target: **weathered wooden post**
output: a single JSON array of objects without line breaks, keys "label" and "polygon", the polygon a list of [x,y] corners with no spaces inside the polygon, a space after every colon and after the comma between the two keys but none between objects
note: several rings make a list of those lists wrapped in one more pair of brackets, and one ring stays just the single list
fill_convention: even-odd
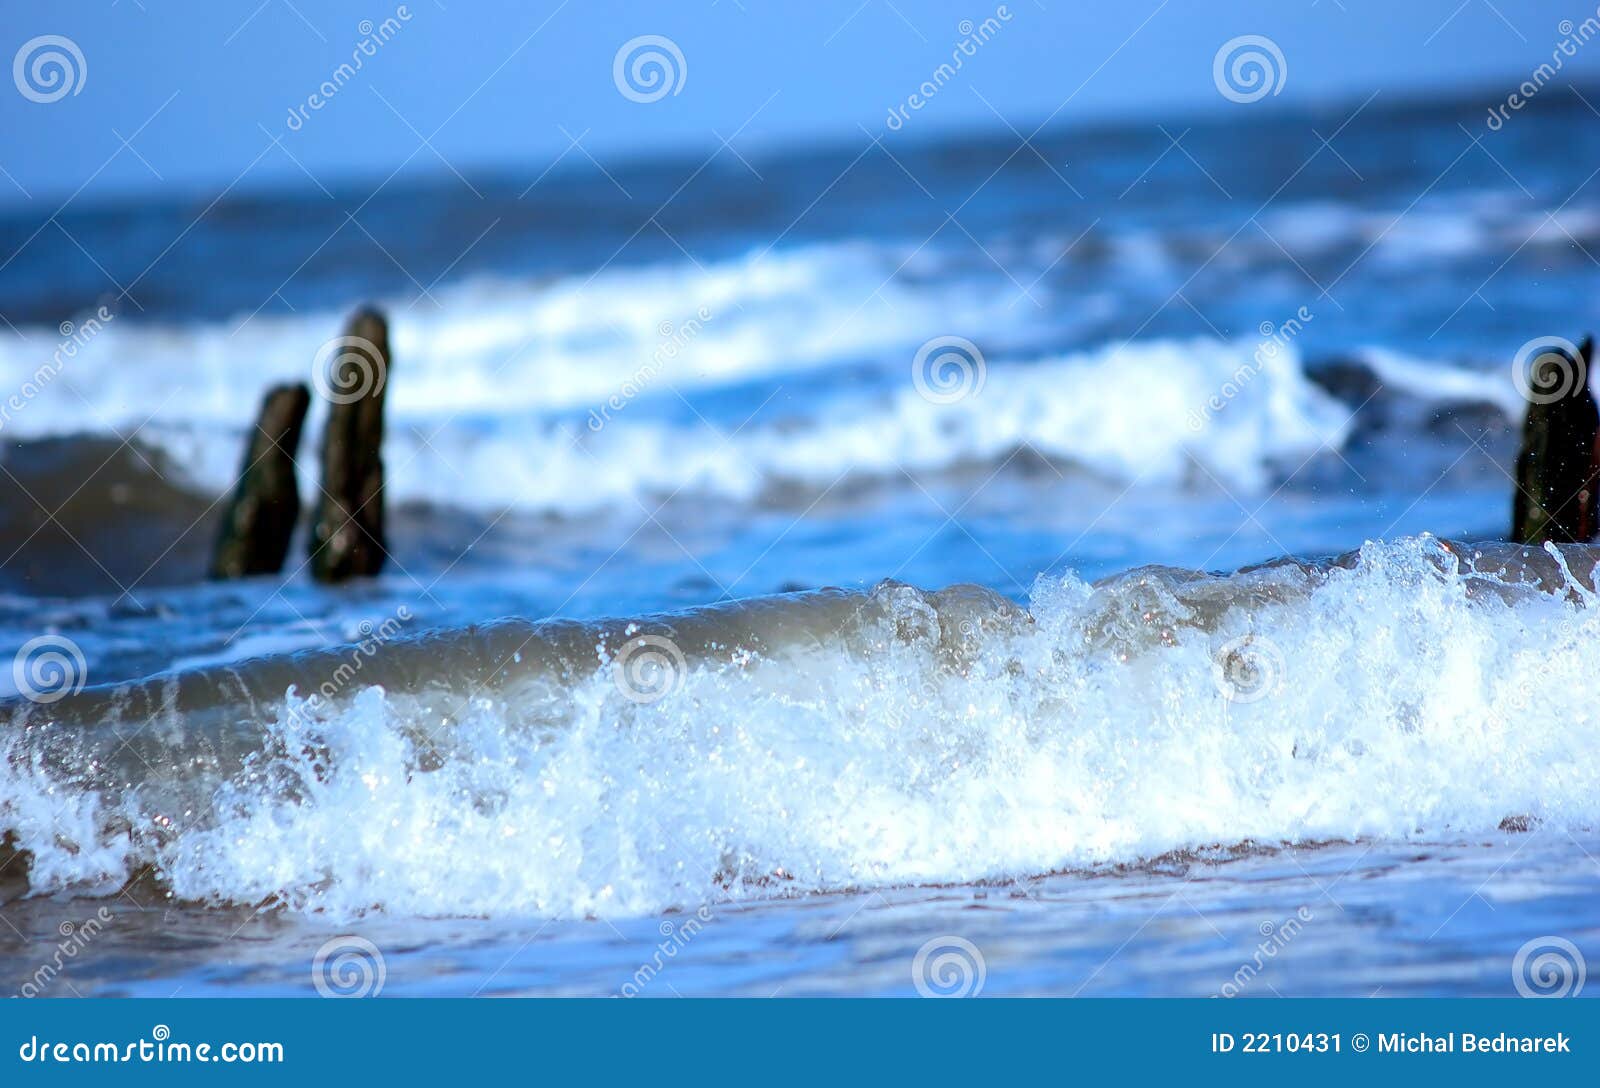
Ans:
[{"label": "weathered wooden post", "polygon": [[297,383],[272,387],[265,396],[240,469],[237,485],[213,557],[209,575],[214,579],[233,579],[251,575],[279,573],[288,552],[300,509],[295,460],[310,399],[306,385]]},{"label": "weathered wooden post", "polygon": [[384,523],[384,473],[381,452],[384,429],[384,398],[390,362],[387,321],[377,309],[364,308],[351,317],[344,336],[325,346],[326,368],[317,387],[330,404],[321,451],[322,485],[310,542],[312,574],[318,581],[335,582],[378,573],[387,557]]},{"label": "weathered wooden post", "polygon": [[1522,389],[1529,401],[1516,468],[1511,541],[1528,544],[1588,542],[1597,534],[1597,500],[1600,496],[1600,413],[1588,383],[1588,364],[1592,358],[1593,338],[1589,336],[1577,350],[1575,358],[1565,347],[1546,347],[1530,360]]}]

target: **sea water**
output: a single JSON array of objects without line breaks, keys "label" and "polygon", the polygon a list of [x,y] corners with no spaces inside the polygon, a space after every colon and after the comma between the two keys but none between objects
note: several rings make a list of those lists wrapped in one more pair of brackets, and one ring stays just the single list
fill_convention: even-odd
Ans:
[{"label": "sea water", "polygon": [[[79,251],[24,217],[0,221],[3,387],[25,391],[2,422],[10,497],[0,518],[0,627],[19,667],[4,671],[0,983],[16,993],[587,993],[1512,993],[1549,948],[1596,949],[1595,637],[1589,557],[1472,548],[1506,533],[1520,400],[1511,358],[1534,337],[1581,338],[1593,316],[1600,214],[1568,149],[1583,131],[1584,104],[1552,97],[1473,148],[1476,103],[1332,105],[1317,115],[1195,126],[1178,157],[1153,125],[1062,131],[1035,140],[1052,169],[1006,140],[969,139],[775,154],[756,178],[734,161],[619,164],[625,195],[596,173],[415,184],[334,195],[279,192],[229,197],[163,255],[197,210],[181,203],[68,210],[63,223],[135,296],[119,300]],[[261,389],[313,377],[319,350],[360,300],[382,304],[393,325],[386,462],[395,560],[376,582],[332,590],[289,576],[209,586],[199,578]],[[1210,577],[1278,556],[1347,558]],[[1346,122],[1333,156],[1311,134]],[[355,208],[385,253],[344,221]]]}]

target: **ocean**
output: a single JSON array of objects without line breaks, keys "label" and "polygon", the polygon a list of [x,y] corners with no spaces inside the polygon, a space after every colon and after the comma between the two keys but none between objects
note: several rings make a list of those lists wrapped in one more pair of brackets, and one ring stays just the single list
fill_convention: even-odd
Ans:
[{"label": "ocean", "polygon": [[[0,632],[15,667],[0,670],[0,990],[22,994],[1125,994],[1130,995],[1503,994],[1559,985],[1600,941],[1600,725],[1587,686],[1600,662],[1592,551],[1497,547],[1508,531],[1524,344],[1591,331],[1600,287],[1592,112],[1578,95],[1551,91],[1499,126],[1486,123],[1492,94],[1434,102],[1350,100],[1305,113],[1236,112],[1191,121],[922,138],[914,121],[845,144],[387,183],[67,207],[57,217],[1,217]],[[378,579],[330,588],[310,580],[299,541],[283,577],[206,583],[205,566],[261,394],[272,382],[320,380],[318,354],[363,301],[390,318],[386,463],[392,560]],[[302,494],[316,495],[314,406],[300,460]]]}]

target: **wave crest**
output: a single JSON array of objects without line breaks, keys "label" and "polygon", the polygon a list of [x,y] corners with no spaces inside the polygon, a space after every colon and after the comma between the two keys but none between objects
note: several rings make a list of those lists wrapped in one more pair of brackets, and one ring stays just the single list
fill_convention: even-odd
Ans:
[{"label": "wave crest", "polygon": [[[1380,543],[1325,563],[1283,561],[1225,576],[1149,567],[1092,585],[1072,576],[1041,578],[1027,611],[975,586],[930,593],[889,582],[868,593],[820,591],[626,622],[539,624],[512,621],[394,641],[373,658],[367,682],[314,709],[300,695],[341,658],[326,650],[84,692],[48,706],[11,703],[0,771],[0,824],[29,855],[33,891],[115,887],[147,866],[181,899],[272,904],[347,917],[374,908],[413,914],[631,915],[718,899],[924,882],[967,881],[1128,862],[1206,845],[1483,834],[1514,813],[1577,829],[1600,821],[1600,727],[1586,693],[1600,660],[1600,611],[1592,608],[1595,549],[1467,548],[1427,538]],[[685,664],[666,697],[643,703],[618,690],[613,663],[631,639],[669,638]],[[1218,660],[1242,639],[1270,648],[1280,682],[1256,699],[1231,699],[1216,680]]]}]

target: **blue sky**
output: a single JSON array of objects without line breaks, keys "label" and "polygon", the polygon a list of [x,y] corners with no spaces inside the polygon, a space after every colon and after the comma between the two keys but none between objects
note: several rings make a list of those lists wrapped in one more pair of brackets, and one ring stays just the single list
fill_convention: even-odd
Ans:
[{"label": "blue sky", "polygon": [[[70,38],[84,57],[79,93],[38,103],[0,83],[0,203],[44,213],[75,192],[78,203],[158,192],[192,193],[382,180],[392,174],[511,169],[535,174],[553,163],[715,149],[725,140],[741,155],[825,141],[923,140],[957,129],[1073,124],[1120,115],[1159,116],[1260,108],[1381,91],[1393,97],[1464,87],[1511,90],[1554,51],[1564,21],[1594,17],[1594,6],[1551,0],[1387,0],[1128,0],[1117,4],[1010,0],[993,36],[964,59],[962,73],[895,132],[885,119],[958,50],[963,22],[995,19],[1002,6],[985,0],[859,0],[785,4],[746,0],[682,0],[676,3],[479,0],[409,0],[403,7],[386,0],[253,0],[207,3],[148,0],[5,1],[1,52],[8,58],[40,34]],[[1239,105],[1217,93],[1211,65],[1221,43],[1244,34],[1269,37],[1285,57],[1282,93],[1261,104]],[[612,64],[622,43],[645,34],[669,38],[684,57],[679,91],[651,103],[630,102],[614,85]],[[359,49],[365,20],[399,27],[325,103],[293,125],[289,115]],[[1562,79],[1600,72],[1600,41],[1568,60]]]}]

